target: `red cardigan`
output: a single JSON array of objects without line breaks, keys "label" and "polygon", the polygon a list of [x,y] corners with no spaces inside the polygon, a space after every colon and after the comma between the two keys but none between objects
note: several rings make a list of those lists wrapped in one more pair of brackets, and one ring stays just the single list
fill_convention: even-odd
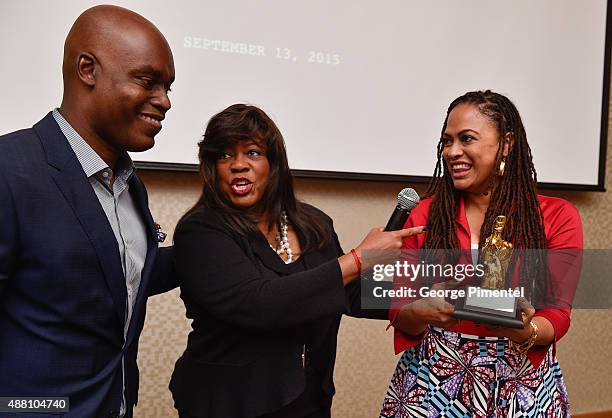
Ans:
[{"label": "red cardigan", "polygon": [[[548,249],[583,249],[582,223],[577,209],[571,204],[563,199],[538,195],[538,199],[542,210]],[[571,309],[538,309],[535,315],[548,319],[554,328],[555,336],[555,343],[566,334],[570,324]],[[470,249],[471,243],[470,232],[463,199],[461,199],[456,219],[457,233],[461,249]],[[406,223],[405,228],[427,224],[431,198],[427,198],[422,201],[412,212]],[[395,328],[394,333],[394,346],[396,354],[416,345],[421,341],[422,335],[412,337]],[[469,321],[463,321],[448,329],[456,332],[482,336],[492,336],[482,325]],[[549,346],[534,346],[527,354],[534,367],[538,367],[545,356]],[[404,249],[418,249],[422,247],[425,237],[423,233],[404,239]],[[395,320],[401,307],[406,301],[396,300],[389,312],[391,324]],[[577,257],[572,269],[575,273],[575,282],[569,286],[575,288],[580,269],[581,258]],[[551,271],[551,277],[558,273],[566,273],[566,271]],[[553,283],[559,284],[553,277]]]}]

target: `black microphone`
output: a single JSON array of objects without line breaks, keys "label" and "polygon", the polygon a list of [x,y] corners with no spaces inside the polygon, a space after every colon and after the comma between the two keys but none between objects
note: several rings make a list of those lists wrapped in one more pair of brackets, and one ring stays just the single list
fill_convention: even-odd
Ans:
[{"label": "black microphone", "polygon": [[411,212],[419,203],[420,199],[415,190],[411,188],[405,188],[398,193],[397,204],[384,230],[387,231],[393,231],[402,229]]}]

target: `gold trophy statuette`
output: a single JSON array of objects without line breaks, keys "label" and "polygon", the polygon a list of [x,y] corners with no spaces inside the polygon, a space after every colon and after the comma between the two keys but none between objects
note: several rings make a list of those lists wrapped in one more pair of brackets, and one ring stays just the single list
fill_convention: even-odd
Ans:
[{"label": "gold trophy statuette", "polygon": [[484,272],[480,286],[469,286],[464,298],[458,300],[453,314],[455,318],[499,326],[520,329],[524,328],[524,324],[521,311],[518,307],[518,299],[517,295],[505,288],[507,273],[511,267],[511,263],[513,256],[513,245],[509,242],[503,240],[502,234],[507,221],[506,216],[496,216],[492,230],[492,234],[485,241],[480,254],[480,262],[483,268]]},{"label": "gold trophy statuette", "polygon": [[513,249],[512,243],[503,240],[502,233],[507,220],[505,216],[501,215],[496,217],[492,230],[492,235],[487,238],[482,250],[481,259],[484,266],[484,274],[482,283],[482,287],[490,289],[503,289],[506,275],[512,255]]}]

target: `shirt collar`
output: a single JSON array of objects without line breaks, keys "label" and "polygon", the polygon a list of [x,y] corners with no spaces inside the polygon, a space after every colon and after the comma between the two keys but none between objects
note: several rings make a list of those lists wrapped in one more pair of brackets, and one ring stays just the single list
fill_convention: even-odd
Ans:
[{"label": "shirt collar", "polygon": [[135,170],[133,162],[129,156],[128,153],[124,153],[117,162],[115,169],[115,173],[114,173],[116,177],[121,177],[126,183],[129,181]]},{"label": "shirt collar", "polygon": [[[53,116],[74,152],[85,173],[88,178],[105,171],[110,172],[110,169],[104,161],[60,113],[58,107],[51,112]],[[122,175],[126,181],[130,178],[134,171],[134,163],[126,152],[120,158],[115,169],[117,176]]]}]

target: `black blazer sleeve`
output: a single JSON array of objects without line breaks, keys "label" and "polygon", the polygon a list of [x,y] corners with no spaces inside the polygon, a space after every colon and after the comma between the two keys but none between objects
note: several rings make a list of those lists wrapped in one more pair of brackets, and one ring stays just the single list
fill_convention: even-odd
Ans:
[{"label": "black blazer sleeve", "polygon": [[14,254],[16,242],[15,219],[14,206],[9,188],[7,184],[2,170],[0,168],[0,295],[4,287],[11,274],[14,263]]},{"label": "black blazer sleeve", "polygon": [[175,235],[176,267],[183,297],[226,322],[245,327],[271,329],[288,327],[309,322],[335,314],[346,312],[346,293],[342,284],[340,266],[335,258],[306,271],[282,277],[265,276],[253,257],[249,257],[248,246],[228,230],[214,211],[209,210],[184,220],[177,228]]},{"label": "black blazer sleeve", "polygon": [[[388,320],[388,309],[362,309],[361,290],[362,283],[360,278],[347,285],[345,289],[347,297],[348,312],[345,313],[352,317],[372,319],[377,319]],[[337,235],[334,230],[333,235],[333,239],[334,245],[337,249],[339,255],[344,254]]]},{"label": "black blazer sleeve", "polygon": [[152,284],[150,292],[151,296],[167,292],[179,286],[175,270],[174,248],[171,246],[169,247],[162,247],[158,248],[153,271]]}]

